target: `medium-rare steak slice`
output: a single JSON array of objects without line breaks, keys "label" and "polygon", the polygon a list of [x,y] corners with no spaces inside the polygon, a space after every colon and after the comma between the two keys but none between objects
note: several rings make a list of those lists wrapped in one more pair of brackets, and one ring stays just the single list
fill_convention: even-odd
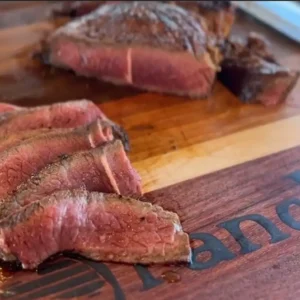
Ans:
[{"label": "medium-rare steak slice", "polygon": [[101,110],[91,101],[85,100],[74,100],[76,101],[71,101],[42,106],[39,106],[18,111],[14,111],[1,116],[0,127],[0,136],[24,130],[47,128],[70,128],[85,125],[90,123],[98,118],[105,118],[105,116]]},{"label": "medium-rare steak slice", "polygon": [[7,217],[10,214],[17,211],[22,207],[32,202],[37,201],[54,192],[61,189],[74,189],[83,187],[89,191],[94,191],[119,194],[126,196],[138,197],[142,195],[141,180],[136,170],[132,167],[120,140],[113,141],[97,148],[61,157],[58,161],[48,165],[38,173],[29,178],[28,181],[20,185],[14,193],[3,200],[0,206],[0,219]]},{"label": "medium-rare steak slice", "polygon": [[[26,140],[37,137],[38,135],[42,135],[55,132],[56,133],[67,133],[71,130],[68,128],[56,128],[52,129],[48,128],[41,128],[41,129],[21,131],[18,133],[14,133],[4,136],[0,136],[0,153]],[[104,120],[98,119],[97,121],[104,131],[104,135],[108,135],[110,139],[112,134],[114,139],[120,139],[122,142],[126,150],[128,151],[130,147],[129,143],[129,139],[127,133],[119,126],[113,122],[108,119]]]},{"label": "medium-rare steak slice", "polygon": [[[114,137],[120,139],[123,143],[126,150],[129,151],[130,147],[129,139],[127,133],[120,126],[108,119],[100,109],[92,101],[86,100],[76,100],[59,103],[29,108],[20,108],[23,111],[8,112],[0,116],[0,150],[2,141],[5,138],[7,144],[18,139],[22,140],[27,139],[27,136],[31,136],[30,130],[41,130],[45,131],[50,129],[65,128],[71,128],[89,124],[97,119],[105,120],[106,123],[104,128],[111,127]],[[28,131],[23,133],[22,131]]]},{"label": "medium-rare steak slice", "polygon": [[0,103],[0,114],[4,113],[18,110],[22,110],[24,108],[11,104],[5,103],[1,102],[3,103]]},{"label": "medium-rare steak slice", "polygon": [[9,149],[6,151],[0,153],[0,199],[4,197],[9,193],[16,189],[18,185],[27,180],[30,176],[34,174],[51,162],[57,159],[59,156],[93,148],[113,139],[113,135],[109,127],[104,128],[101,121],[98,120],[87,126],[83,126],[82,128],[70,129],[66,132],[54,131],[47,134],[38,135],[37,137],[26,140]]},{"label": "medium-rare steak slice", "polygon": [[249,103],[259,102],[267,106],[277,104],[285,100],[290,91],[295,85],[299,77],[299,71],[293,71],[280,65],[273,56],[267,42],[259,34],[251,33],[247,41],[231,40],[225,45],[224,54],[225,57],[221,66],[221,71],[217,76],[223,84],[244,102]]},{"label": "medium-rare steak slice", "polygon": [[188,235],[183,231],[177,214],[164,210],[159,206],[113,194],[106,194],[95,192],[88,192],[84,190],[75,190],[69,191],[63,190],[54,193],[40,201],[31,203],[18,212],[1,221],[0,222],[0,257],[5,261],[20,260],[24,269],[33,269],[50,256],[61,251],[72,251],[91,259],[101,261],[111,261],[115,262],[148,264],[157,263],[190,262],[191,252]]},{"label": "medium-rare steak slice", "polygon": [[126,84],[147,90],[194,97],[206,97],[211,91],[217,68],[210,54],[213,47],[212,41],[207,36],[204,22],[198,15],[177,6],[158,2],[122,2],[103,5],[91,13],[75,20],[58,29],[48,40],[48,52],[46,61],[55,66],[73,70],[80,75],[97,78],[118,84]]}]

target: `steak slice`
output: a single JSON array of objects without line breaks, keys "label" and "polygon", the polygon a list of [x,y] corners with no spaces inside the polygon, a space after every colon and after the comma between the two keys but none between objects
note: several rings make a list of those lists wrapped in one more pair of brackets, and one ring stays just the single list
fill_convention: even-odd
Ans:
[{"label": "steak slice", "polygon": [[204,21],[197,15],[178,6],[156,2],[121,2],[102,5],[91,13],[75,20],[58,29],[49,39],[46,61],[55,66],[73,70],[77,74],[89,77],[93,77],[118,84],[125,84],[146,90],[199,98],[206,97],[211,91],[217,68],[210,54],[213,43],[207,36]]},{"label": "steak slice", "polygon": [[0,103],[0,114],[8,112],[14,111],[18,110],[17,111],[24,109],[24,108],[14,105],[6,103]]},{"label": "steak slice", "polygon": [[120,141],[116,141],[108,143],[96,148],[61,157],[58,161],[48,165],[38,173],[29,178],[26,182],[20,185],[15,193],[3,200],[0,206],[0,219],[4,218],[20,209],[22,207],[30,203],[37,201],[58,190],[65,189],[74,189],[83,187],[89,191],[96,191],[100,192],[122,194],[120,195],[138,197],[142,195],[141,180],[135,169],[133,169]]},{"label": "steak slice", "polygon": [[274,105],[284,101],[291,90],[295,85],[299,77],[299,71],[294,71],[280,65],[276,60],[271,51],[267,41],[260,35],[256,33],[251,33],[246,41],[239,40],[233,38],[225,45],[224,52],[224,59],[221,65],[221,71],[218,75],[219,80],[233,93],[242,101],[246,103],[261,103],[267,106]]},{"label": "steak slice", "polygon": [[45,128],[69,128],[76,127],[88,124],[99,118],[106,118],[102,111],[91,101],[85,100],[74,100],[76,101],[71,101],[36,107],[10,112],[1,116],[0,127],[0,136],[25,130]]},{"label": "steak slice", "polygon": [[6,151],[0,153],[0,199],[4,197],[9,193],[16,189],[18,185],[27,180],[32,175],[36,173],[52,161],[56,160],[59,156],[93,148],[113,139],[112,131],[108,128],[103,128],[101,122],[98,120],[87,126],[83,126],[82,128],[70,129],[65,132],[58,132],[54,131],[47,134],[43,134],[20,143]]},{"label": "steak slice", "polygon": [[160,263],[190,262],[191,256],[191,251],[188,234],[184,233],[177,214],[164,210],[159,206],[113,194],[106,194],[95,192],[88,192],[84,190],[61,190],[37,202],[32,203],[0,222],[0,257],[5,261],[20,260],[24,269],[33,269],[50,256],[61,251],[72,251],[93,260],[143,264]]},{"label": "steak slice", "polygon": [[40,132],[47,132],[47,130],[62,128],[71,128],[89,124],[97,119],[102,119],[106,122],[102,124],[104,129],[110,127],[112,129],[114,137],[122,141],[126,150],[129,151],[130,147],[129,138],[126,132],[120,126],[108,119],[100,109],[92,101],[86,100],[76,100],[66,102],[58,103],[51,105],[40,106],[31,108],[19,108],[23,111],[9,112],[0,116],[0,150],[2,147],[3,140],[5,140],[4,144],[8,145],[15,141],[19,140],[21,141],[26,139],[35,133],[38,134],[38,131],[30,132],[32,130],[40,130]]}]

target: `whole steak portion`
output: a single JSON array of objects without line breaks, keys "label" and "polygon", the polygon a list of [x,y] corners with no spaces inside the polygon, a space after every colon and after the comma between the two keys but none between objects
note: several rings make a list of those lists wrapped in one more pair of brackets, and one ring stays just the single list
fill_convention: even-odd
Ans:
[{"label": "whole steak portion", "polygon": [[49,63],[55,66],[73,70],[80,75],[97,78],[117,84],[131,85],[146,90],[202,98],[210,94],[217,70],[216,63],[210,54],[217,51],[213,46],[213,41],[207,37],[205,22],[197,15],[178,6],[157,2],[122,2],[103,5],[91,13],[75,20],[60,28],[51,36],[48,42],[47,59]]},{"label": "whole steak portion", "polygon": [[94,121],[98,118],[106,118],[104,114],[92,101],[86,100],[75,100],[73,101],[63,102],[50,105],[39,106],[31,108],[23,108],[19,110],[8,112],[0,116],[0,136],[26,130],[46,128],[72,128],[88,124]]},{"label": "whole steak portion", "polygon": [[84,151],[69,155],[64,156],[55,162],[48,165],[38,173],[29,178],[28,181],[20,185],[15,193],[3,200],[0,206],[0,220],[15,212],[27,204],[37,201],[45,197],[58,190],[65,189],[74,189],[83,187],[89,191],[94,191],[120,194],[124,196],[133,196],[138,197],[142,195],[141,180],[135,169],[133,169],[120,141],[118,140],[90,150]]},{"label": "whole steak portion", "polygon": [[249,34],[247,41],[232,39],[225,44],[224,53],[224,59],[221,65],[221,71],[218,75],[219,80],[242,101],[248,103],[261,103],[267,106],[277,104],[285,100],[287,96],[296,83],[300,75],[299,71],[293,71],[280,65],[275,58],[270,50],[270,46],[263,36],[253,32]]},{"label": "whole steak portion", "polygon": [[31,269],[35,268],[48,257],[56,253],[64,251],[72,251],[94,260],[144,264],[157,263],[190,262],[191,252],[188,235],[183,232],[178,216],[174,213],[165,211],[159,206],[112,194],[106,194],[81,190],[66,191],[62,190],[54,193],[40,201],[31,204],[0,222],[0,257],[5,261],[20,260],[24,269]]},{"label": "whole steak portion", "polygon": [[90,125],[62,132],[60,131],[54,131],[50,133],[39,135],[36,137],[29,139],[10,148],[6,151],[0,153],[0,199],[4,197],[16,189],[18,185],[25,181],[48,164],[57,159],[60,155],[70,154],[75,152],[94,148],[104,143],[113,139],[112,131],[108,130],[103,130],[103,128],[100,121],[96,121]]}]

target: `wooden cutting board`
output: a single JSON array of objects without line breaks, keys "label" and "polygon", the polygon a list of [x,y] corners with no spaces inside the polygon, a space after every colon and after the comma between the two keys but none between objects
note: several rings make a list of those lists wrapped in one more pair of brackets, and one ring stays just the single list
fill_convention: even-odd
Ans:
[{"label": "wooden cutting board", "polygon": [[[0,100],[25,105],[34,105],[81,98],[88,98],[96,102],[110,118],[119,123],[128,131],[132,144],[131,161],[141,174],[147,199],[179,214],[185,230],[190,233],[193,249],[193,263],[188,266],[159,266],[147,267],[101,263],[70,257],[57,257],[46,262],[35,272],[14,272],[6,266],[2,267],[0,299],[160,299],[187,299],[218,300],[267,299],[300,299],[300,286],[298,278],[300,274],[300,111],[299,84],[292,93],[287,103],[275,108],[265,108],[259,105],[241,105],[237,99],[218,82],[215,87],[213,94],[209,99],[201,101],[140,92],[131,88],[117,87],[94,80],[80,78],[69,72],[56,70],[40,65],[31,58],[37,45],[46,35],[57,27],[64,20],[47,20],[47,13],[52,4],[45,2],[20,2],[10,6],[4,1],[0,6]],[[256,30],[265,34],[273,44],[274,51],[281,61],[291,67],[300,67],[300,47],[241,14],[234,29],[236,33],[244,34],[251,30]]]}]

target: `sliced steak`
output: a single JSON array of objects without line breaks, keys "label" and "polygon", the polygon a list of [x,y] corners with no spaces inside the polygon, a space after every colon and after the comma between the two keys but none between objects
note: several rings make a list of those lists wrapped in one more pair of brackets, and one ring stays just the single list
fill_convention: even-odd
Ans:
[{"label": "sliced steak", "polygon": [[4,114],[1,118],[0,125],[0,136],[25,130],[45,128],[70,128],[85,125],[90,123],[98,118],[105,118],[105,116],[101,110],[91,101],[85,100],[79,100],[77,101],[73,101],[58,103],[50,105],[40,106],[12,112]]},{"label": "sliced steak", "polygon": [[274,57],[267,43],[263,37],[255,33],[251,33],[246,41],[239,40],[232,38],[226,45],[224,51],[224,59],[221,66],[221,71],[218,75],[219,80],[241,100],[246,103],[261,103],[267,106],[277,104],[285,100],[290,91],[295,85],[299,77],[299,71],[294,71],[279,64]]},{"label": "sliced steak", "polygon": [[[17,133],[14,133],[0,137],[0,153],[26,140],[37,137],[39,135],[41,135],[54,132],[59,133],[69,132],[69,128],[56,128],[52,129],[48,128],[41,128],[41,129],[21,131]],[[130,147],[129,140],[127,133],[119,126],[113,122],[108,119],[104,120],[98,119],[98,121],[101,126],[103,131],[105,131],[104,136],[108,133],[112,132],[114,139],[120,139],[122,142],[126,150],[128,151]]]},{"label": "sliced steak", "polygon": [[30,176],[34,174],[51,162],[58,158],[58,156],[74,153],[75,152],[94,148],[104,143],[113,139],[113,135],[111,131],[110,127],[103,128],[101,122],[97,120],[90,125],[75,129],[70,129],[66,132],[58,132],[54,131],[50,133],[39,135],[36,137],[29,139],[10,148],[6,151],[0,153],[0,199],[4,197],[9,193],[16,189],[18,185],[27,180]]},{"label": "sliced steak", "polygon": [[213,47],[212,41],[207,37],[205,23],[198,15],[174,5],[155,2],[121,2],[119,3],[105,4],[93,12],[83,17],[76,19],[60,28],[50,37],[47,61],[55,66],[73,70],[80,75],[97,78],[118,84],[130,85],[146,90],[195,97],[206,97],[211,91],[217,68],[210,54]]},{"label": "sliced steak", "polygon": [[20,209],[22,207],[32,202],[37,201],[54,192],[61,189],[74,189],[83,187],[89,191],[94,191],[120,194],[126,196],[139,197],[142,195],[141,180],[136,170],[132,167],[123,147],[121,142],[118,140],[93,149],[64,156],[57,161],[48,165],[38,173],[29,178],[28,181],[20,185],[15,193],[3,200],[0,206],[0,219],[4,218]]},{"label": "sliced steak", "polygon": [[23,108],[18,106],[6,103],[0,103],[0,114],[13,111],[18,111],[23,109]]},{"label": "sliced steak", "polygon": [[188,235],[183,231],[177,214],[163,210],[160,206],[112,194],[106,194],[81,190],[66,191],[62,190],[54,193],[40,201],[32,203],[13,215],[0,222],[0,257],[5,261],[20,260],[24,269],[33,269],[50,256],[61,251],[72,251],[91,259],[101,261],[148,264],[159,263],[190,262],[191,252]]}]

